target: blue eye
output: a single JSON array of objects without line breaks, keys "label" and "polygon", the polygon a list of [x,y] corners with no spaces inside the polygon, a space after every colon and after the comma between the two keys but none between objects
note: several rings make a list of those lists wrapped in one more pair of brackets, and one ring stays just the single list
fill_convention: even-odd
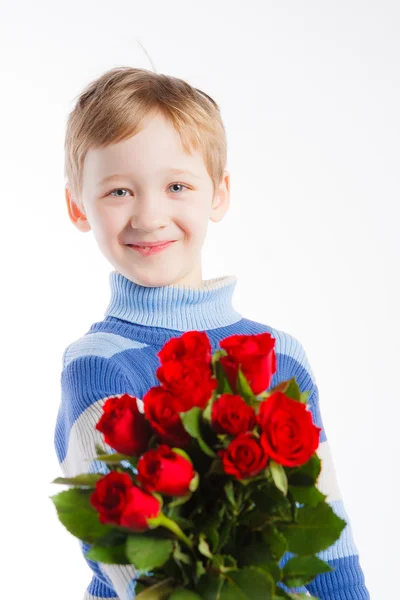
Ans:
[{"label": "blue eye", "polygon": [[187,189],[189,188],[183,184],[177,183],[173,183],[175,184],[172,184],[168,187],[176,186],[180,186]]},{"label": "blue eye", "polygon": [[[114,192],[121,191],[129,191],[124,188],[114,188],[109,194],[109,195],[113,195]],[[174,183],[169,186],[170,188],[173,186],[180,186],[181,188],[190,189],[186,185],[178,183]],[[125,196],[119,195],[115,196],[113,197],[125,198]]]},{"label": "blue eye", "polygon": [[[110,193],[111,196],[113,193],[114,192],[122,190],[123,191],[128,191],[124,188],[115,188],[117,189],[113,189]],[[118,197],[123,198],[126,196],[122,196],[118,195],[120,196],[115,196]]]}]

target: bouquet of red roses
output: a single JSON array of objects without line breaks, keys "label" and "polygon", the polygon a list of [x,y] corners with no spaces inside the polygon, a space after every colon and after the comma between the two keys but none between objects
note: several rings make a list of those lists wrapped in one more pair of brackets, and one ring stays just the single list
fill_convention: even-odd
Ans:
[{"label": "bouquet of red roses", "polygon": [[[331,566],[314,555],[334,544],[347,522],[337,516],[315,485],[322,466],[317,451],[321,429],[315,426],[306,405],[310,392],[301,393],[294,377],[268,390],[276,369],[275,340],[269,333],[230,336],[220,342],[220,348],[212,356],[210,342],[206,332],[190,331],[168,341],[158,354],[161,363],[156,372],[160,385],[151,388],[141,400],[128,394],[106,398],[103,413],[96,426],[114,452],[106,453],[96,444],[97,459],[108,464],[108,474],[81,474],[72,478],[57,478],[53,482],[73,487],[52,497],[60,520],[73,535],[92,545],[86,558],[112,564],[133,564],[138,573],[136,588],[137,599],[172,600],[301,599],[307,596],[284,590],[308,584],[320,573],[332,571]],[[294,554],[282,569],[278,565],[286,551]]]}]

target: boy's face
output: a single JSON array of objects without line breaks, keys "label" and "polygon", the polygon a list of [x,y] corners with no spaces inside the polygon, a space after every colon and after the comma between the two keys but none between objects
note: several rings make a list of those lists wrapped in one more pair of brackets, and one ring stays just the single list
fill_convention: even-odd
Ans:
[{"label": "boy's face", "polygon": [[[222,219],[229,206],[230,188],[229,173],[225,171],[224,177],[213,198],[212,181],[208,174],[201,154],[197,152],[191,156],[185,153],[178,134],[173,127],[162,115],[158,114],[148,118],[142,131],[128,139],[101,149],[90,150],[86,156],[83,171],[82,203],[85,211],[80,211],[66,187],[66,198],[70,220],[82,231],[92,230],[101,251],[116,270],[132,281],[141,285],[153,287],[180,283],[196,287],[202,283],[201,251],[205,238],[209,220],[216,222]],[[143,242],[169,241],[176,240],[170,246],[156,254],[145,256],[128,245]],[[107,182],[102,180],[115,175],[119,175]],[[182,171],[174,174],[173,169]]]}]

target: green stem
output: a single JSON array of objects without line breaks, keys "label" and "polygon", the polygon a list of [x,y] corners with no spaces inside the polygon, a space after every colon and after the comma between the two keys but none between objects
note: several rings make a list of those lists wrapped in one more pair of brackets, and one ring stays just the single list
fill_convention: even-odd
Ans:
[{"label": "green stem", "polygon": [[134,597],[138,600],[160,600],[169,598],[169,597],[176,587],[173,584],[173,578],[169,578],[149,587],[144,590]]},{"label": "green stem", "polygon": [[193,548],[193,544],[191,540],[187,537],[176,522],[166,516],[164,513],[160,512],[160,514],[154,519],[148,519],[148,523],[152,521],[157,525],[166,527],[191,549]]}]

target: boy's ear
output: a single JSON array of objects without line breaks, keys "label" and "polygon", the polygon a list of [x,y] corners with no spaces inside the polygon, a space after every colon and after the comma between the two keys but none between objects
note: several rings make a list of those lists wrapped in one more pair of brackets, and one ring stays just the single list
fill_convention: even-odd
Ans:
[{"label": "boy's ear", "polygon": [[211,221],[216,222],[220,221],[224,216],[229,208],[230,198],[230,175],[228,171],[224,169],[224,174],[220,184],[219,185],[214,194],[210,218]]},{"label": "boy's ear", "polygon": [[68,213],[71,221],[80,231],[85,232],[92,230],[86,216],[84,210],[80,208],[74,199],[71,195],[67,183],[65,189],[65,198],[66,200]]}]

